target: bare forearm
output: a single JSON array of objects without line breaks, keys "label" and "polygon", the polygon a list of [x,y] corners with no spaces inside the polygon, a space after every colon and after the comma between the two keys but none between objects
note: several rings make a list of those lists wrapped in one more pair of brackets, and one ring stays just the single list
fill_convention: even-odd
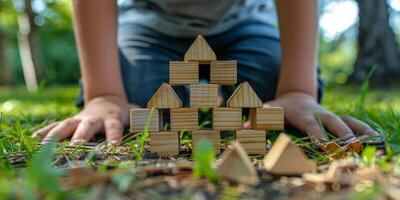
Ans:
[{"label": "bare forearm", "polygon": [[317,74],[316,70],[317,64],[317,43],[318,39],[317,26],[317,0],[276,0],[279,19],[279,24],[281,36],[282,58],[281,70],[277,90],[277,96],[289,92],[303,92],[315,97],[317,96]]},{"label": "bare forearm", "polygon": [[94,97],[106,95],[116,95],[126,99],[122,81],[119,63],[116,34],[117,22],[117,9],[116,2],[111,0],[73,0],[74,16],[74,23],[75,35],[77,43],[79,56],[84,89],[85,93],[85,102],[94,98]]}]

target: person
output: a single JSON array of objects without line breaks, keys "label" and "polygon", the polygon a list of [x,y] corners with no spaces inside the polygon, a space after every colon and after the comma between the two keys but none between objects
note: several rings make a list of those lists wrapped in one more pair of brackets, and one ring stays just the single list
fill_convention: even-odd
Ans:
[{"label": "person", "polygon": [[[353,137],[355,133],[371,135],[375,134],[374,130],[364,122],[349,116],[338,116],[320,105],[323,84],[318,74],[317,60],[318,40],[318,0],[276,0],[278,22],[276,26],[274,3],[269,0],[152,0],[127,0],[118,2],[109,0],[73,0],[74,27],[81,67],[84,107],[79,113],[65,120],[51,124],[34,133],[45,142],[52,138],[59,141],[72,136],[71,143],[76,144],[90,140],[96,134],[104,132],[107,142],[116,143],[122,136],[124,126],[128,125],[130,108],[144,107],[152,95],[163,82],[168,82],[168,62],[172,60],[183,60],[183,55],[198,34],[204,35],[220,60],[238,60],[238,82],[249,81],[266,106],[283,106],[285,111],[285,121],[292,126],[319,139],[324,139],[322,124],[334,135],[345,138]],[[179,95],[187,96],[187,88],[176,90]],[[229,94],[228,88],[222,88],[224,94]]]}]

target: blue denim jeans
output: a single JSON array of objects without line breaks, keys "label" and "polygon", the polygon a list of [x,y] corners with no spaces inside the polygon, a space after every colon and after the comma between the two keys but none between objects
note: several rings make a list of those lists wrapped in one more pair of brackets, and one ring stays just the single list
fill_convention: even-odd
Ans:
[{"label": "blue denim jeans", "polygon": [[[131,24],[120,24],[118,30],[118,42],[123,81],[128,100],[130,102],[145,107],[148,101],[159,87],[163,83],[168,83],[169,79],[169,61],[178,60],[183,60],[185,53],[195,38],[180,38],[167,36],[153,30],[137,24],[129,23]],[[209,44],[216,54],[218,60],[237,60],[238,64],[238,83],[246,81],[250,83],[263,102],[274,99],[280,70],[281,54],[280,41],[277,28],[267,24],[259,23],[248,23],[241,24],[224,33],[205,37]],[[189,91],[187,87],[173,87],[180,97],[184,105],[188,104]],[[221,93],[225,100],[233,93],[233,87],[222,86]],[[323,83],[319,76],[318,82],[319,100],[322,96]],[[200,74],[208,75],[204,70],[200,67]]]}]

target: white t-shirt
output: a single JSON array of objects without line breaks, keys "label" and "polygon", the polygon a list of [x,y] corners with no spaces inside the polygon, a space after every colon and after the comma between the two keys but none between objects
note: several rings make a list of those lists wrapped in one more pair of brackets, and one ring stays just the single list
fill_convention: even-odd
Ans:
[{"label": "white t-shirt", "polygon": [[214,35],[225,31],[240,23],[255,22],[265,23],[276,26],[276,17],[275,8],[273,0],[119,0],[119,24],[130,23],[137,23],[160,32],[167,35],[179,37],[183,37],[194,36],[199,34],[206,35]]}]

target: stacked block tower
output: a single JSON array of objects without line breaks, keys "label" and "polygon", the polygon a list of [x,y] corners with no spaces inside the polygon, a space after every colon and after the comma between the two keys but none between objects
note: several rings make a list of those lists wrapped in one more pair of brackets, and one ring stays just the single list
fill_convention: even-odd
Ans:
[{"label": "stacked block tower", "polygon": [[[130,110],[130,122],[131,132],[140,132],[144,130],[147,123],[147,129],[150,133],[150,150],[156,152],[160,155],[174,155],[179,154],[179,133],[184,130],[192,133],[192,146],[195,147],[199,140],[204,139],[208,139],[212,144],[216,152],[220,153],[220,131],[235,131],[236,135],[236,139],[240,141],[246,151],[250,154],[265,154],[266,148],[266,130],[283,130],[284,126],[284,115],[283,108],[279,107],[274,107],[262,108],[263,104],[248,82],[241,83],[227,101],[225,107],[220,107],[218,92],[219,85],[233,85],[237,83],[237,60],[217,60],[215,54],[206,41],[202,36],[198,36],[186,53],[184,57],[184,61],[170,61],[169,66],[169,84],[163,83],[153,96],[149,101],[146,109],[134,109]],[[200,108],[210,108],[212,111],[212,128],[206,129],[199,129],[198,116],[198,112]],[[182,107],[182,102],[176,94],[171,86],[189,86],[190,92],[190,106],[186,108]],[[210,75],[209,84],[201,84],[199,81],[199,69],[200,65],[210,65]],[[243,109],[250,109],[249,117],[251,124],[251,129],[243,129]],[[170,115],[170,130],[164,132],[163,125],[163,113],[168,108]]]}]

